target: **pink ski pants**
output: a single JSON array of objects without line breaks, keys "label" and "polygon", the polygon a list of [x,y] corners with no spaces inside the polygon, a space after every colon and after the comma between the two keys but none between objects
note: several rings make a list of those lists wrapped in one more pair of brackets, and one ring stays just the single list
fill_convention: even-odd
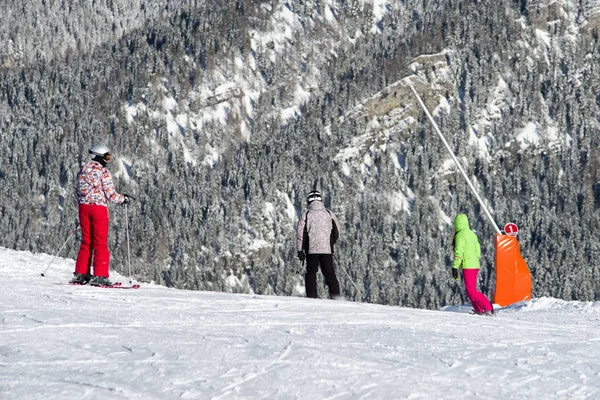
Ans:
[{"label": "pink ski pants", "polygon": [[463,275],[464,284],[467,296],[470,300],[475,312],[479,314],[492,310],[492,306],[490,302],[487,297],[477,290],[477,280],[479,269],[462,269]]}]

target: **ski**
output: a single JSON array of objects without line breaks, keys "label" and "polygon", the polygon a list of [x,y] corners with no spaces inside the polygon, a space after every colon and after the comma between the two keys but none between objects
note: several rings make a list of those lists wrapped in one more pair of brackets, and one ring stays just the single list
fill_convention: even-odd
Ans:
[{"label": "ski", "polygon": [[490,314],[490,312],[486,312],[478,313],[473,310],[471,310],[470,312],[469,310],[469,315],[474,315],[492,317],[497,317],[496,310],[492,310]]},{"label": "ski", "polygon": [[81,286],[88,286],[100,288],[113,289],[139,289],[140,285],[139,284],[135,284],[127,286],[125,286],[120,282],[116,282],[111,285],[101,285],[97,286],[93,285],[76,283],[67,282],[65,283],[57,283],[60,285]]},{"label": "ski", "polygon": [[111,289],[136,289],[140,288],[140,284],[136,284],[128,286],[124,286],[119,282],[118,282],[111,285],[105,285],[95,286],[95,287]]}]

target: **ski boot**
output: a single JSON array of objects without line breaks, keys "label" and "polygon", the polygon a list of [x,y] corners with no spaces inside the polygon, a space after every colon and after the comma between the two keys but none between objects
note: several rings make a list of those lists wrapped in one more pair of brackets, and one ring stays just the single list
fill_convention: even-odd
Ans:
[{"label": "ski boot", "polygon": [[113,283],[107,278],[106,277],[94,276],[90,281],[90,285],[95,286],[113,286]]},{"label": "ski boot", "polygon": [[87,284],[90,280],[91,279],[90,275],[84,274],[74,273],[74,276],[69,283],[79,285],[83,285]]},{"label": "ski boot", "polygon": [[486,311],[485,314],[487,316],[494,317],[495,315],[496,314],[494,309],[493,308],[489,311]]}]

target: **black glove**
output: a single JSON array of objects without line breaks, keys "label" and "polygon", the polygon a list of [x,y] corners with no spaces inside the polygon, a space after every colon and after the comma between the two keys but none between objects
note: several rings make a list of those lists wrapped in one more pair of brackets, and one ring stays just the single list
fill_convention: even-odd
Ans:
[{"label": "black glove", "polygon": [[459,273],[458,268],[452,268],[452,275],[453,279],[458,280],[459,278]]},{"label": "black glove", "polygon": [[132,201],[136,199],[132,196],[127,194],[123,194],[124,198],[124,200],[123,204],[128,204],[132,202]]},{"label": "black glove", "polygon": [[306,256],[303,250],[299,250],[297,254],[300,261],[303,262],[305,261],[306,257]]}]

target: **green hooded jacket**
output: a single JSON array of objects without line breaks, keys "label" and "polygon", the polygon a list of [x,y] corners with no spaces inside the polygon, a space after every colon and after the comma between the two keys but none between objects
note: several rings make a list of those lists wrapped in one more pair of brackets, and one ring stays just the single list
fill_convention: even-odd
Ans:
[{"label": "green hooded jacket", "polygon": [[480,245],[476,234],[470,229],[468,220],[466,214],[459,214],[455,217],[454,224],[455,231],[454,250],[454,255],[453,268],[472,269],[480,269],[480,264],[479,260],[481,256]]}]

